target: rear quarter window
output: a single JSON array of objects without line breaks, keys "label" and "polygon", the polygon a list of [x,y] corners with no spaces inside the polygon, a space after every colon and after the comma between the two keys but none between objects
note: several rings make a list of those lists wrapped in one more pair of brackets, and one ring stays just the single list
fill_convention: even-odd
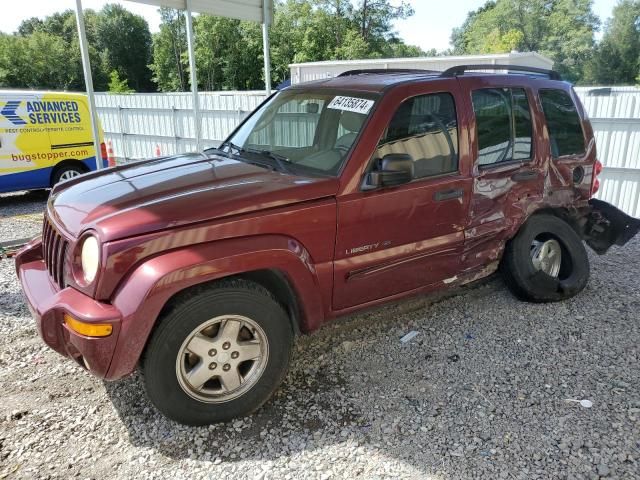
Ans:
[{"label": "rear quarter window", "polygon": [[540,98],[549,133],[551,150],[552,156],[555,158],[570,155],[578,155],[585,153],[585,141],[580,118],[574,102],[568,93],[562,90],[554,89],[545,89],[539,91]]}]

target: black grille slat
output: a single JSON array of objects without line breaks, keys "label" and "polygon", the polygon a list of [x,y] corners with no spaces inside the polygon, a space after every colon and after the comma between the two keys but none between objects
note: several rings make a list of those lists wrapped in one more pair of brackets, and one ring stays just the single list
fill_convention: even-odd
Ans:
[{"label": "black grille slat", "polygon": [[68,243],[52,224],[45,216],[43,227],[43,233],[42,237],[43,245],[43,258],[49,274],[53,281],[61,288],[65,288],[64,269],[68,247]]},{"label": "black grille slat", "polygon": [[67,240],[62,242],[61,254],[60,256],[61,260],[58,265],[58,285],[65,285],[64,271],[64,267],[66,263],[67,259],[67,254],[68,244]]},{"label": "black grille slat", "polygon": [[45,265],[48,261],[48,254],[47,249],[48,243],[48,239],[50,231],[49,225],[47,220],[46,217],[44,221],[43,232],[43,256],[45,261]]},{"label": "black grille slat", "polygon": [[53,253],[53,243],[55,239],[55,237],[53,234],[53,230],[51,229],[46,247],[47,249],[47,268],[50,274],[51,274],[51,264],[53,261],[52,255]]},{"label": "black grille slat", "polygon": [[49,274],[53,277],[57,284],[57,280],[55,277],[55,272],[56,266],[58,262],[58,251],[59,237],[55,234],[51,240],[50,255],[51,260],[48,265]]}]

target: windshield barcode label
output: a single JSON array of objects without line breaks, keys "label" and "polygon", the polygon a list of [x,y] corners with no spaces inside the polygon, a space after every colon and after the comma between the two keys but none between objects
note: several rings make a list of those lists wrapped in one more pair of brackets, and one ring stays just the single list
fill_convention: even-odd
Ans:
[{"label": "windshield barcode label", "polygon": [[337,96],[329,103],[328,108],[341,110],[364,114],[368,114],[374,103],[374,100],[343,96]]}]

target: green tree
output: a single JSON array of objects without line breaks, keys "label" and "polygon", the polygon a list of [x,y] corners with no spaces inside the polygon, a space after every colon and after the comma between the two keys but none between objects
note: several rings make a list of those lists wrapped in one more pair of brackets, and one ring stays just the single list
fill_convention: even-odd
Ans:
[{"label": "green tree", "polygon": [[160,8],[161,23],[159,31],[153,36],[152,61],[149,67],[153,73],[153,80],[161,91],[185,91],[188,86],[188,62],[186,56],[186,30],[184,17],[179,10],[167,8]]},{"label": "green tree", "polygon": [[640,73],[640,0],[620,0],[613,10],[613,16],[606,24],[603,37],[596,49],[587,69],[587,81],[598,84],[633,84],[639,81]]},{"label": "green tree", "polygon": [[365,40],[362,37],[359,31],[354,29],[347,30],[343,40],[340,45],[336,48],[335,55],[336,59],[346,60],[366,58],[369,53],[369,46]]},{"label": "green tree", "polygon": [[452,32],[452,42],[455,52],[460,54],[505,53],[512,50],[527,51],[536,51],[549,57],[554,60],[554,67],[568,79],[574,81],[582,79],[585,65],[590,58],[594,45],[594,33],[599,24],[598,18],[592,13],[592,0],[499,0],[488,2],[478,10],[470,12],[464,24]]},{"label": "green tree", "polygon": [[0,86],[16,88],[67,89],[71,87],[73,79],[69,72],[73,70],[73,59],[69,56],[67,44],[63,39],[42,31],[37,31],[27,37],[4,35],[0,36]]},{"label": "green tree", "polygon": [[354,13],[354,19],[357,23],[362,37],[364,41],[371,45],[374,51],[380,51],[383,42],[395,37],[395,35],[392,27],[395,20],[408,18],[414,14],[414,10],[408,2],[402,2],[398,5],[394,5],[388,0],[359,0],[359,3]]},{"label": "green tree", "polygon": [[95,23],[95,45],[101,53],[103,70],[110,72],[116,70],[126,78],[131,86],[137,91],[149,91],[154,89],[151,80],[151,72],[147,66],[151,61],[151,51],[152,43],[151,36],[147,22],[143,17],[133,14],[118,4],[106,4],[98,14]]},{"label": "green tree", "polygon": [[113,70],[110,75],[110,79],[108,87],[108,91],[111,93],[132,93],[136,91],[130,88],[126,79],[121,79],[119,74],[117,70]]},{"label": "green tree", "polygon": [[196,46],[195,51],[199,87],[205,90],[229,90],[262,88],[263,83],[262,74],[262,36],[260,26],[253,22],[242,22],[237,20],[207,15],[200,15],[196,18],[194,26]]}]

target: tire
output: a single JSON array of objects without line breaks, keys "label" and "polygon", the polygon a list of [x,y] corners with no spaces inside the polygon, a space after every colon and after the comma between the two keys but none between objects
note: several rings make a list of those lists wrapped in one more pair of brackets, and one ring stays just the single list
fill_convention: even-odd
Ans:
[{"label": "tire", "polygon": [[[266,289],[255,283],[242,280],[232,280],[193,290],[175,300],[163,314],[147,345],[142,361],[142,372],[147,393],[152,403],[168,417],[180,423],[191,425],[204,425],[226,421],[252,413],[268,400],[283,380],[288,369],[294,333],[289,319],[282,307]],[[214,374],[200,387],[196,386],[211,374]],[[253,360],[242,360],[255,355]]]},{"label": "tire", "polygon": [[83,174],[86,170],[80,166],[71,164],[66,164],[56,169],[54,174],[52,178],[51,187],[55,186],[58,183]]},{"label": "tire", "polygon": [[[509,289],[520,299],[533,302],[551,302],[563,300],[574,296],[583,290],[588,282],[590,270],[588,257],[581,239],[568,223],[557,217],[545,213],[531,216],[521,228],[515,237],[507,243],[501,265],[501,272]],[[561,254],[560,261],[553,259],[542,267],[534,266],[534,255],[539,262],[536,253],[547,241],[551,246],[559,245]],[[553,261],[558,269],[557,275],[546,273],[545,268],[554,274]]]}]

